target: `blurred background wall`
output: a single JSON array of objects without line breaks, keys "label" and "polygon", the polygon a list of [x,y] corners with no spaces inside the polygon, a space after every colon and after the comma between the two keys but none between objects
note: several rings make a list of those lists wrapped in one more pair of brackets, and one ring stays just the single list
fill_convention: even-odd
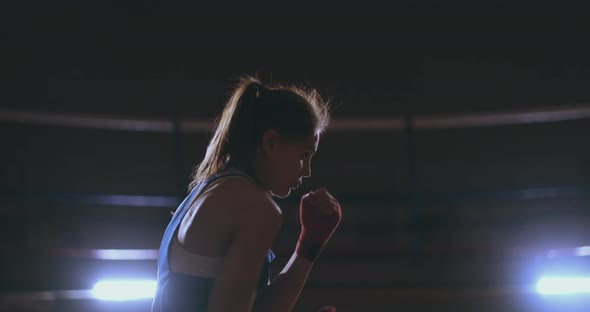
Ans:
[{"label": "blurred background wall", "polygon": [[315,266],[295,311],[313,311],[331,303],[340,311],[582,311],[590,306],[588,295],[548,296],[538,294],[534,286],[544,274],[590,277],[590,104],[590,50],[585,9],[565,2],[547,4],[530,1],[447,2],[431,1],[401,1],[384,4],[225,3],[93,2],[64,1],[56,3],[36,2],[25,7],[15,3],[4,11],[4,49],[0,111],[0,246],[2,250],[0,311],[149,311],[150,299],[127,301],[97,301],[88,290],[101,279],[155,279],[156,249],[171,212],[185,196],[191,170],[203,157],[213,120],[222,109],[234,82],[243,74],[258,75],[264,80],[313,86],[332,103],[333,123],[321,142],[312,167],[313,175],[290,199],[280,201],[286,221],[274,248],[278,257],[272,267],[276,275],[293,251],[299,230],[297,204],[301,194],[324,185],[341,200],[345,218]]}]

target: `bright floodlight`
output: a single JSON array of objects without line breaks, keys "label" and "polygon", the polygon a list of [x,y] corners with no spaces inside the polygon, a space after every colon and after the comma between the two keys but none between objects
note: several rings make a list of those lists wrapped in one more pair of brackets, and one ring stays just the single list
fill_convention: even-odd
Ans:
[{"label": "bright floodlight", "polygon": [[121,301],[142,299],[153,298],[155,295],[157,282],[153,280],[110,280],[106,281],[101,281],[95,284],[92,290],[92,295],[96,298],[102,300],[108,300]]},{"label": "bright floodlight", "polygon": [[590,246],[585,246],[581,247],[575,248],[575,252],[574,250],[575,255],[581,257],[586,256],[590,256]]},{"label": "bright floodlight", "polygon": [[543,277],[538,280],[536,287],[537,292],[544,295],[556,295],[573,294],[590,293],[590,277]]}]

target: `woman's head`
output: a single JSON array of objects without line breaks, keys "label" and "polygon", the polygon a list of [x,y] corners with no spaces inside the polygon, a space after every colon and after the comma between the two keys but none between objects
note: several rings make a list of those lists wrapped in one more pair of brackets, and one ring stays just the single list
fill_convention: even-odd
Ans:
[{"label": "woman's head", "polygon": [[[287,172],[288,162],[297,153],[312,153],[305,156],[310,158],[317,147],[319,136],[327,127],[329,120],[328,108],[316,91],[289,86],[265,86],[255,78],[247,77],[241,80],[234,90],[217,122],[216,128],[203,160],[196,169],[190,187],[192,188],[200,182],[230,166],[234,166],[251,174],[276,195],[281,197],[288,195],[284,185],[291,172]],[[307,173],[303,171],[310,169],[303,169],[299,178]],[[304,160],[305,165],[309,166],[309,160]]]}]

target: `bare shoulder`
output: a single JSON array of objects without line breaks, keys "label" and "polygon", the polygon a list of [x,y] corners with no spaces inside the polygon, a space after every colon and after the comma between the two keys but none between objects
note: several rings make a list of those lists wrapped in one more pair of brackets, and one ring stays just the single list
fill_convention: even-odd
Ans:
[{"label": "bare shoulder", "polygon": [[246,178],[242,177],[228,177],[213,185],[209,189],[202,197],[214,201],[218,207],[234,216],[234,220],[238,223],[254,223],[274,221],[279,223],[282,219],[282,213],[279,207],[265,191],[258,185]]}]

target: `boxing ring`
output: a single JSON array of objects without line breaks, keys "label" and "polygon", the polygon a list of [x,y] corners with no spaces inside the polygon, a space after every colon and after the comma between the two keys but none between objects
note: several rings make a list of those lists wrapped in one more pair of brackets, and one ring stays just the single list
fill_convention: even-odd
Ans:
[{"label": "boxing ring", "polygon": [[[403,139],[405,162],[408,166],[405,191],[386,194],[340,194],[342,204],[402,205],[410,223],[423,218],[421,207],[425,205],[486,202],[549,200],[559,198],[573,198],[590,199],[590,184],[577,184],[460,192],[425,192],[417,189],[416,146],[421,143],[416,134],[432,131],[441,131],[454,129],[499,128],[507,126],[519,126],[574,122],[590,122],[590,105],[581,105],[553,109],[444,115],[411,115],[394,118],[335,118],[327,133],[395,133]],[[558,279],[562,271],[571,275],[577,273],[565,268],[590,269],[590,243],[560,248],[526,247],[518,248],[497,246],[493,249],[451,246],[433,247],[420,245],[421,227],[415,227],[416,237],[412,243],[385,250],[377,245],[356,245],[349,250],[344,242],[326,251],[328,257],[338,260],[362,257],[384,261],[400,256],[415,259],[453,254],[457,257],[511,257],[530,261],[531,274],[548,274],[529,286],[517,285],[478,287],[463,289],[417,289],[383,286],[370,289],[327,285],[306,290],[303,296],[310,302],[341,299],[345,302],[354,298],[390,298],[427,300],[431,298],[482,297],[495,298],[526,296],[534,296],[537,308],[550,295],[567,293],[567,284],[580,284],[570,291],[577,293],[590,293],[590,274],[577,280]],[[50,203],[77,205],[120,206],[142,208],[170,209],[179,203],[182,196],[184,176],[183,166],[187,161],[184,156],[185,148],[181,136],[188,134],[207,134],[213,127],[213,120],[145,119],[0,110],[0,124],[87,129],[169,135],[174,145],[177,195],[56,193],[25,190],[1,194],[5,198],[37,204]],[[3,253],[29,257],[41,256],[46,258],[125,262],[129,265],[136,261],[148,266],[156,260],[157,249],[42,248],[31,246],[2,246]],[[5,292],[0,295],[0,301],[9,309],[20,307],[43,311],[74,302],[101,300],[125,301],[121,297],[113,299],[108,293],[97,294],[97,289],[83,289]],[[144,293],[132,295],[131,299],[148,302],[152,290],[148,278]],[[359,231],[371,232],[372,225],[353,227]],[[295,205],[295,199],[281,200],[286,205]],[[329,270],[324,264],[318,264],[317,270]],[[576,305],[589,301],[577,298]],[[551,308],[556,308],[556,302],[546,303]],[[334,266],[333,271],[346,266]],[[295,230],[291,223],[286,227]]]}]

